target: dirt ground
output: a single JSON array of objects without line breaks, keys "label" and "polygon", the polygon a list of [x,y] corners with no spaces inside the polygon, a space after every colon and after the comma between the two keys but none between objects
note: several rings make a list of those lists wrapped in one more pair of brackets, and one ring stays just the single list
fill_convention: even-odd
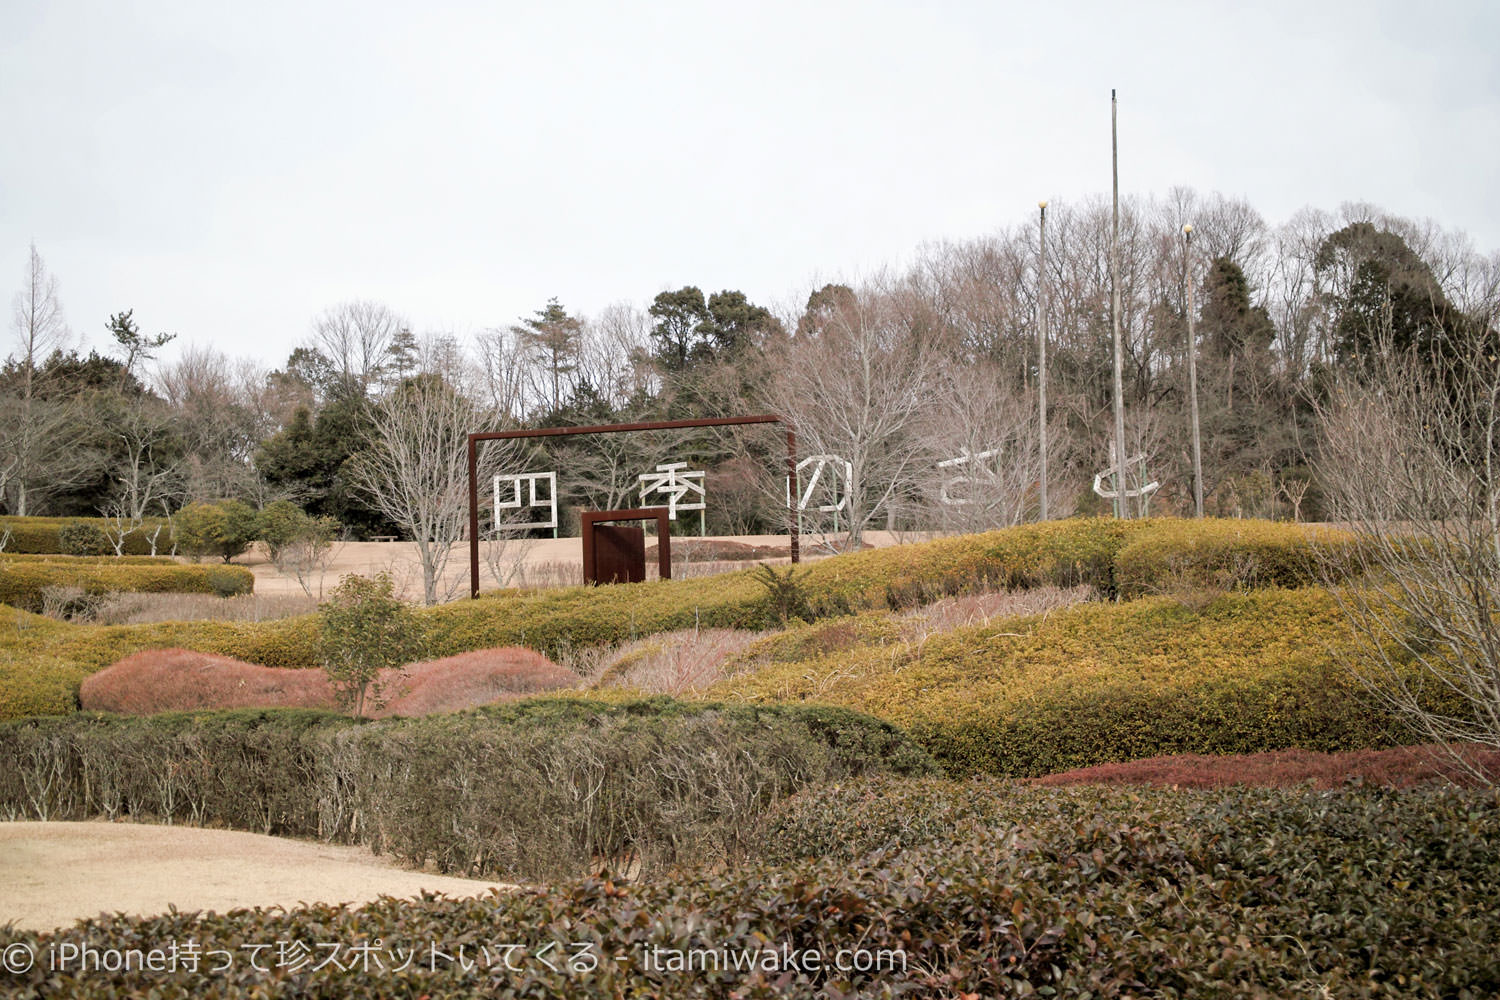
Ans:
[{"label": "dirt ground", "polygon": [[379,896],[413,897],[426,890],[456,897],[479,895],[504,885],[405,870],[363,848],[328,845],[234,831],[107,822],[0,822],[0,926],[12,921],[21,929],[52,930],[101,913],[162,914],[173,904],[181,911],[212,910],[221,912],[236,908],[372,901]]},{"label": "dirt ground", "polygon": [[[357,573],[365,576],[388,571],[402,596],[409,600],[422,600],[422,585],[416,545],[409,542],[346,542],[337,544],[325,571],[309,575],[314,594],[333,588],[344,574]],[[507,568],[515,562],[531,583],[574,584],[582,582],[582,547],[580,537],[510,542],[500,562]],[[301,586],[294,576],[282,574],[268,560],[259,545],[234,561],[249,568],[255,576],[255,593],[268,596],[302,594]],[[452,548],[440,591],[458,598],[467,594],[469,570],[467,542]],[[787,535],[709,536],[743,544],[785,547],[789,543]],[[866,532],[864,541],[877,548],[915,539],[911,534],[901,535],[883,531]],[[500,586],[481,552],[481,589],[491,589]],[[822,551],[816,536],[802,536],[804,558],[817,558]]]}]

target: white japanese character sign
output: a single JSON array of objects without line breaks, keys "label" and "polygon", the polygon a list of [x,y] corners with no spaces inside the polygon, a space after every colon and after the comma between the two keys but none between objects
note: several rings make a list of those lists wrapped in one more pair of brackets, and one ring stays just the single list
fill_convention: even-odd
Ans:
[{"label": "white japanese character sign", "polygon": [[974,502],[971,496],[954,496],[950,491],[951,487],[965,485],[972,486],[983,480],[997,481],[998,477],[992,465],[986,464],[986,460],[999,456],[1001,452],[998,447],[973,454],[964,449],[960,455],[937,463],[937,469],[963,470],[961,474],[955,475],[943,481],[939,489],[939,502],[947,506],[961,506]]},{"label": "white japanese character sign", "polygon": [[[829,502],[818,505],[815,509],[821,512],[836,512],[846,510],[849,500],[849,490],[852,479],[852,464],[835,454],[811,455],[798,462],[796,469],[800,484],[802,471],[809,468],[813,470],[797,499],[796,509],[800,512],[807,512],[826,471],[828,475],[828,481],[824,488],[829,491]],[[791,487],[788,483],[788,497],[789,501]],[[843,478],[842,484],[838,481],[841,473]]]},{"label": "white japanese character sign", "polygon": [[[557,528],[558,524],[556,471],[543,473],[499,474],[494,477],[494,507],[496,514],[494,529],[500,531]],[[520,510],[523,506],[534,508],[546,508],[549,512],[549,519],[544,522],[528,522],[506,523],[499,520],[499,512],[503,510]],[[522,488],[523,481],[528,485],[527,501],[523,505]],[[539,495],[538,482],[546,483],[544,494]]]},{"label": "white japanese character sign", "polygon": [[[657,465],[655,472],[641,474],[638,478],[641,484],[640,495],[643,506],[649,506],[648,494],[657,493],[665,496],[670,519],[675,520],[679,511],[705,511],[705,471],[685,471],[687,462],[675,462]],[[697,495],[696,501],[686,499],[691,495]]]}]

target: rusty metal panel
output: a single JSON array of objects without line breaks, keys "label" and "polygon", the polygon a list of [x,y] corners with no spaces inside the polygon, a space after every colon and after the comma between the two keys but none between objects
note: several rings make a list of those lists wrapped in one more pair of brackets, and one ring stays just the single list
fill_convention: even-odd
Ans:
[{"label": "rusty metal panel", "polygon": [[593,526],[594,535],[595,578],[588,583],[624,583],[643,582],[645,578],[645,534],[642,526],[597,524]]},{"label": "rusty metal panel", "polygon": [[581,515],[584,584],[611,582],[640,582],[644,580],[644,528],[634,528],[640,537],[638,542],[630,542],[630,546],[639,545],[638,562],[641,568],[639,577],[628,574],[617,580],[618,572],[613,568],[606,574],[600,559],[600,546],[614,544],[599,537],[600,524],[624,521],[654,520],[658,529],[659,575],[663,580],[671,578],[669,517],[666,508],[639,508],[613,511],[584,511]]}]

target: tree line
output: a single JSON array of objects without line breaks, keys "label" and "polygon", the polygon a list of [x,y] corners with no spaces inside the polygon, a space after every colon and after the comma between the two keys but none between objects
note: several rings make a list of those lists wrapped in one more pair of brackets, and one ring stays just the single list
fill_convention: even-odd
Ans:
[{"label": "tree line", "polygon": [[[60,287],[33,246],[15,302],[11,350],[0,373],[0,509],[9,514],[166,517],[193,501],[239,499],[258,509],[285,499],[359,537],[396,534],[439,545],[463,530],[463,511],[415,509],[462,488],[464,435],[470,431],[777,412],[797,434],[800,454],[835,455],[848,464],[848,482],[830,472],[823,497],[839,512],[806,512],[818,528],[837,515],[841,529],[982,529],[1036,518],[1041,474],[1038,337],[1045,302],[1049,516],[1107,511],[1093,478],[1111,465],[1110,204],[1099,199],[1048,208],[1046,272],[1040,271],[1038,220],[1021,221],[982,238],[923,246],[908,267],[811,289],[800,309],[775,311],[736,291],[682,287],[583,317],[554,297],[528,316],[467,337],[417,332],[393,307],[373,302],[340,303],[314,319],[308,338],[275,370],[195,345],[160,363],[170,333],[144,333],[130,309],[108,318],[109,349],[82,354],[63,319]],[[1127,449],[1162,486],[1150,502],[1152,513],[1192,512],[1187,355],[1196,350],[1206,510],[1214,515],[1324,518],[1325,486],[1312,461],[1320,446],[1319,408],[1342,373],[1356,371],[1382,348],[1440,353],[1466,330],[1492,328],[1500,264],[1460,235],[1361,205],[1302,213],[1274,228],[1244,201],[1176,189],[1163,198],[1124,199],[1118,247]],[[487,451],[485,472],[557,469],[564,508],[636,507],[637,475],[673,459],[709,470],[707,525],[715,534],[785,530],[785,445],[773,430],[596,436]],[[1187,343],[1191,285],[1196,344]]]}]

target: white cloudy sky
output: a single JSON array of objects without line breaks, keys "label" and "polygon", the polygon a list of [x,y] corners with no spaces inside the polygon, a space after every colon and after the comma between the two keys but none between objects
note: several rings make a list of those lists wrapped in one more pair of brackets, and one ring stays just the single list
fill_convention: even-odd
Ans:
[{"label": "white cloudy sky", "polygon": [[990,2],[434,2],[0,0],[0,292],[19,289],[31,240],[57,278],[71,327],[102,348],[108,314],[132,307],[143,328],[279,365],[322,308],[347,299],[376,298],[409,317],[418,331],[469,332],[525,316],[555,295],[575,313],[685,285],[741,289],[757,302],[791,303],[816,281],[847,278],[905,260],[922,241],[976,236],[1029,217],[1038,199],[1076,200],[1109,190],[1109,89],[1120,91],[1122,192],[1160,195],[1176,184],[1248,198],[1274,225],[1301,208],[1361,200],[1469,233],[1485,252],[1499,247],[1500,5],[1487,2],[1014,3]]}]

